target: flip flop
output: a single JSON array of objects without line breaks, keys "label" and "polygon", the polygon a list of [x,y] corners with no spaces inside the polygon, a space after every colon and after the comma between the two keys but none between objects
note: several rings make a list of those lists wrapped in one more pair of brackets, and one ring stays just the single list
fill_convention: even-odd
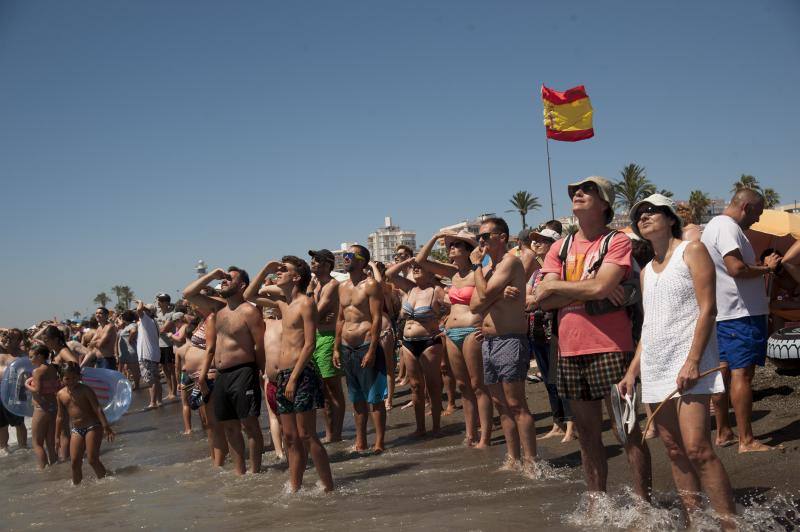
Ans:
[{"label": "flip flop", "polygon": [[615,383],[611,388],[610,392],[611,412],[614,418],[614,427],[617,436],[624,446],[627,442],[627,432],[625,428],[625,424],[626,420],[624,416],[624,410],[622,398],[619,392],[618,386]]}]

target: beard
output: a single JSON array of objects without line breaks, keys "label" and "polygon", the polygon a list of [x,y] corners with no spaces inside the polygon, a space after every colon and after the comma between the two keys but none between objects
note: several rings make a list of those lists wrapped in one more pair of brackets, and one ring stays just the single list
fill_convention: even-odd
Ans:
[{"label": "beard", "polygon": [[226,288],[218,290],[221,297],[226,298],[226,299],[231,297],[237,293],[239,289],[235,286],[229,285]]},{"label": "beard", "polygon": [[346,273],[350,273],[358,270],[354,262],[351,262],[345,265],[345,271]]}]

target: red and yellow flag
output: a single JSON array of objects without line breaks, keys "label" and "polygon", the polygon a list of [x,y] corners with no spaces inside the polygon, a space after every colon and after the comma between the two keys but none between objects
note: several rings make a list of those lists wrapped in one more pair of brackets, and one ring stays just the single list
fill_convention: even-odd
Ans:
[{"label": "red and yellow flag", "polygon": [[555,140],[572,142],[587,139],[594,136],[592,120],[593,112],[589,98],[583,85],[572,88],[564,92],[555,91],[542,85],[542,97],[544,109],[544,122],[547,137]]}]

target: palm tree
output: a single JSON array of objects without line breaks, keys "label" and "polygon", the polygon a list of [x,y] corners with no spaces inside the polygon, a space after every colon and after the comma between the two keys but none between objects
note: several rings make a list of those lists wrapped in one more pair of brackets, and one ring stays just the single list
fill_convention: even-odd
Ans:
[{"label": "palm tree", "polygon": [[105,307],[110,300],[109,296],[104,292],[99,292],[101,293],[97,294],[93,300],[97,304],[102,307]]},{"label": "palm tree", "polygon": [[735,193],[745,188],[760,191],[761,189],[760,185],[757,178],[751,175],[742,174],[738,181],[734,182],[734,186],[731,190],[732,193]]},{"label": "palm tree", "polygon": [[76,311],[73,311],[72,315],[75,320],[79,319],[82,315],[83,314],[79,311],[75,310]]},{"label": "palm tree", "polygon": [[647,179],[644,167],[631,163],[623,168],[620,173],[622,177],[614,186],[616,197],[626,209],[630,209],[637,202],[654,193],[656,189],[654,185]]},{"label": "palm tree", "polygon": [[538,197],[532,195],[527,191],[519,191],[512,196],[513,197],[509,200],[514,208],[506,211],[507,212],[518,212],[521,216],[523,230],[527,227],[525,216],[530,212],[538,209],[541,205],[539,202]]},{"label": "palm tree", "polygon": [[774,189],[770,188],[765,188],[762,192],[764,199],[765,208],[770,209],[778,205],[780,201],[780,196]]},{"label": "palm tree", "polygon": [[699,190],[695,190],[690,192],[688,204],[691,222],[696,224],[700,224],[707,213],[708,207],[712,204],[708,194]]},{"label": "palm tree", "polygon": [[575,234],[579,230],[579,226],[575,224],[571,224],[566,227],[565,232],[566,235]]},{"label": "palm tree", "polygon": [[112,292],[113,290],[118,300],[115,308],[120,311],[128,310],[131,302],[135,296],[132,290],[126,285],[117,285],[112,287]]},{"label": "palm tree", "polygon": [[668,198],[672,198],[674,195],[675,194],[671,191],[666,189],[662,189],[658,191],[658,194],[662,195]]},{"label": "palm tree", "polygon": [[116,285],[111,287],[112,293],[113,291],[117,299],[116,309],[117,308],[118,310],[121,306],[122,302],[122,289],[123,287],[119,285]]}]

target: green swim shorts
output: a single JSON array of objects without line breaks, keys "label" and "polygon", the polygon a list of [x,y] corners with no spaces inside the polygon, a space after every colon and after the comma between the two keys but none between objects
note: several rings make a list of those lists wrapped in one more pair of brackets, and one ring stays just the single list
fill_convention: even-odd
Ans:
[{"label": "green swim shorts", "polygon": [[316,331],[316,346],[312,357],[321,377],[324,379],[343,375],[341,370],[334,366],[332,360],[335,337],[335,332],[331,331],[323,331],[325,332]]}]

